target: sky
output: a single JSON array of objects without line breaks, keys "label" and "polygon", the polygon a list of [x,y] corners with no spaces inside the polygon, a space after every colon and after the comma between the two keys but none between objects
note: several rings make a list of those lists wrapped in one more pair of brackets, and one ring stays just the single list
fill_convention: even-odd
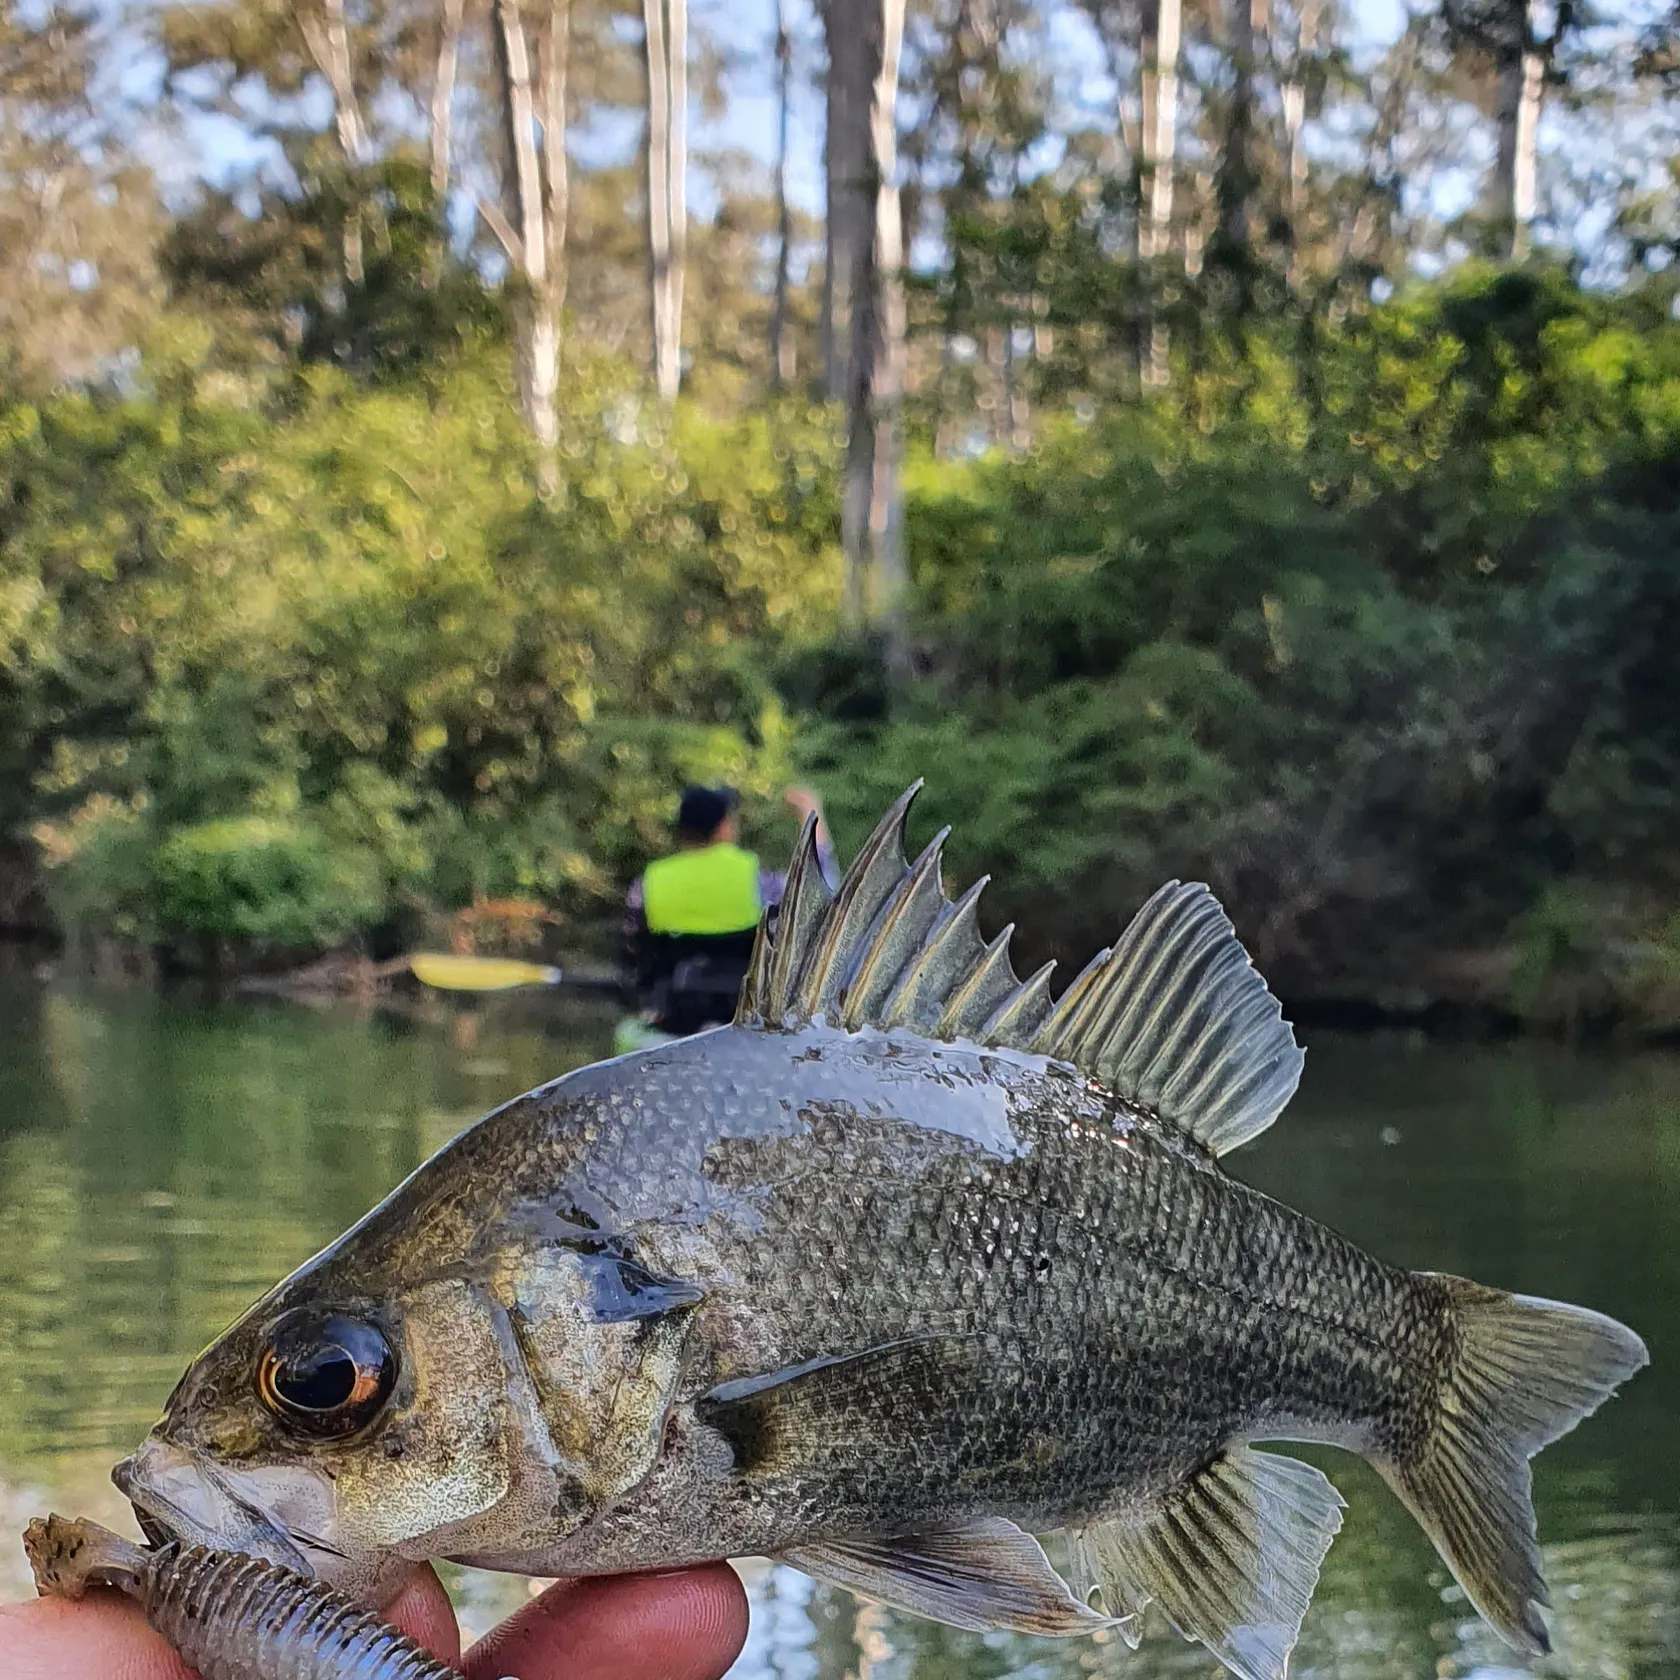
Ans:
[{"label": "sky", "polygon": [[[692,37],[715,41],[729,60],[724,110],[707,115],[696,100],[691,119],[690,205],[696,217],[709,217],[719,197],[702,159],[729,148],[756,160],[769,176],[776,134],[774,37],[776,0],[691,0]],[[201,113],[167,130],[156,121],[162,66],[156,54],[139,49],[115,54],[111,93],[133,103],[146,157],[171,201],[187,199],[202,182],[234,187],[276,153],[256,130],[260,111],[252,106],[250,123]],[[1542,154],[1567,161],[1568,189],[1575,194],[1569,237],[1590,255],[1601,241],[1614,181],[1634,127],[1573,117],[1553,98],[1541,131]],[[814,0],[786,0],[795,41],[795,100],[791,127],[790,192],[798,209],[817,216],[823,209],[821,68],[823,42]],[[1090,23],[1074,0],[1060,0],[1044,39],[1066,116],[1111,128],[1115,93]],[[1420,187],[1434,212],[1448,218],[1470,207],[1491,161],[1491,142],[1485,126],[1474,121],[1465,129],[1462,165],[1439,171]],[[1405,0],[1348,0],[1341,40],[1357,64],[1369,60],[1398,38],[1406,20]],[[572,154],[586,167],[628,160],[641,142],[639,114],[621,109],[570,132]],[[1661,10],[1667,0],[1600,0],[1598,13],[1621,27]],[[332,117],[326,85],[318,83],[300,103],[300,115],[323,129]],[[1336,143],[1329,126],[1309,127],[1309,144],[1326,151]],[[458,200],[456,223],[465,233],[474,218],[470,201]],[[101,6],[125,7],[125,0],[93,0]],[[156,9],[170,0],[140,0]],[[1658,119],[1673,126],[1671,110]],[[1673,155],[1659,144],[1652,154]]]},{"label": "sky", "polygon": [[[694,109],[690,140],[696,154],[728,148],[743,152],[768,168],[773,160],[777,118],[773,51],[776,0],[691,0],[692,30],[722,43],[736,61],[729,74],[727,107],[719,117]],[[274,153],[273,146],[244,124],[220,115],[198,114],[175,132],[161,132],[153,125],[144,142],[144,154],[172,199],[187,196],[199,181],[227,188],[246,178]],[[796,38],[796,95],[790,139],[790,193],[799,209],[819,215],[823,206],[822,107],[814,79],[822,64],[821,27],[810,0],[789,0],[790,26]],[[1101,57],[1087,20],[1072,7],[1061,7],[1049,36],[1059,80],[1099,123],[1113,105],[1113,89],[1102,72]],[[1404,16],[1401,0],[1353,0],[1349,44],[1356,53],[1378,50],[1399,35]],[[574,129],[570,138],[575,155],[585,164],[621,161],[640,143],[639,123],[621,118],[596,129]],[[114,93],[139,108],[155,104],[163,68],[155,55],[137,51],[122,54],[114,73]],[[717,199],[702,171],[695,169],[690,199],[696,215],[710,215]],[[325,127],[331,116],[330,98],[323,83],[301,109],[316,126]]]}]

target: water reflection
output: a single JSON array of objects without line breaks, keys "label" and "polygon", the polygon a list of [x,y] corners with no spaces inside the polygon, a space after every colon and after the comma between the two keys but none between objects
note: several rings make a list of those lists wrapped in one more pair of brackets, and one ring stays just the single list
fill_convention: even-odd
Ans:
[{"label": "water reflection", "polygon": [[[493,1104],[608,1049],[607,1019],[555,1013],[552,998],[494,1009],[467,1035],[442,1011],[430,1022],[258,1006],[195,1006],[135,993],[63,993],[0,980],[0,1117],[0,1600],[27,1591],[18,1531],[48,1504],[127,1527],[107,1469],[140,1436],[189,1359],[260,1291],[348,1224],[423,1157]],[[1412,1524],[1373,1475],[1349,1458],[1315,1453],[1351,1504],[1304,1632],[1293,1672],[1342,1680],[1525,1675],[1637,1680],[1680,1672],[1680,1481],[1669,1450],[1680,1274],[1680,1065],[1668,1057],[1603,1063],[1534,1051],[1471,1051],[1366,1041],[1314,1045],[1304,1091],[1284,1122],[1236,1162],[1242,1175],[1355,1236],[1387,1257],[1590,1304],[1624,1318],[1648,1337],[1656,1365],[1620,1400],[1538,1461],[1536,1488],[1555,1603],[1555,1654],[1532,1664],[1506,1650],[1471,1613]],[[1136,1654],[1115,1638],[1064,1644],[962,1633],[864,1608],[793,1573],[745,1565],[756,1611],[740,1680],[1153,1680],[1215,1673],[1207,1656],[1159,1627]],[[528,1594],[524,1580],[447,1571],[468,1628],[481,1631]]]}]

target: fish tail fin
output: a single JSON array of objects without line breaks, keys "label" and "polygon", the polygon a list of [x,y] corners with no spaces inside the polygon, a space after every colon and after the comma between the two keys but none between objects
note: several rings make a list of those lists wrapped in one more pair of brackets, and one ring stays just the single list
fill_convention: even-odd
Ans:
[{"label": "fish tail fin", "polygon": [[1432,1416],[1424,1423],[1418,1444],[1392,1456],[1373,1454],[1373,1462],[1420,1524],[1477,1610],[1510,1645],[1536,1655],[1550,1650],[1540,1608],[1549,1603],[1541,1576],[1529,1459],[1598,1408],[1624,1380],[1649,1361],[1640,1337],[1610,1317],[1580,1307],[1497,1291],[1455,1277],[1423,1274],[1446,1291],[1446,1363]]}]

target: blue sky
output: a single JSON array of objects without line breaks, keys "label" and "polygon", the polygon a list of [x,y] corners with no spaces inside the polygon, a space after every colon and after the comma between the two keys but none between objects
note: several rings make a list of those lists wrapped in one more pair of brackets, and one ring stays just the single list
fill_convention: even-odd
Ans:
[{"label": "blue sky", "polygon": [[[694,112],[692,139],[696,152],[732,147],[768,164],[773,157],[776,117],[772,43],[775,25],[775,0],[691,0],[694,33],[710,35],[732,53],[727,109],[719,118]],[[144,150],[168,192],[179,195],[200,179],[227,186],[250,174],[272,151],[253,129],[223,116],[199,115],[168,133],[149,123]],[[821,64],[821,29],[809,0],[791,0],[790,12],[798,43],[798,77],[791,146],[791,187],[799,207],[816,214],[822,209],[821,103],[812,81]],[[1113,106],[1089,26],[1080,14],[1064,6],[1049,36],[1059,81],[1074,92],[1076,106],[1090,108],[1096,121]],[[1400,0],[1354,0],[1349,43],[1356,51],[1369,51],[1395,38],[1404,20]],[[572,133],[573,150],[586,163],[629,155],[640,138],[637,123],[622,118]],[[162,68],[152,55],[122,53],[112,90],[139,110],[156,101]],[[323,85],[301,104],[300,113],[322,128],[330,119],[330,101]],[[702,178],[694,180],[691,194],[697,214],[708,214],[713,196]]]},{"label": "blue sky", "polygon": [[[731,62],[723,114],[709,118],[695,105],[691,138],[697,155],[730,147],[770,165],[776,121],[774,52],[775,0],[691,0],[693,36],[717,42]],[[1673,109],[1660,113],[1572,116],[1554,98],[1542,130],[1542,153],[1567,166],[1550,171],[1562,184],[1559,205],[1571,196],[1569,234],[1579,248],[1598,249],[1618,176],[1631,156],[1672,156],[1672,147],[1629,145],[1629,139],[1658,137],[1677,123]],[[269,149],[251,127],[223,117],[198,116],[171,130],[159,127],[156,102],[161,70],[154,54],[120,52],[109,91],[133,102],[145,153],[171,196],[185,196],[200,179],[230,185],[259,166]],[[1102,128],[1111,126],[1114,98],[1091,27],[1073,0],[1058,0],[1045,43],[1066,117]],[[821,157],[822,107],[814,79],[822,63],[821,32],[812,0],[788,0],[797,56],[791,175],[794,199],[803,210],[820,214],[823,202]],[[1491,161],[1491,135],[1472,115],[1464,123],[1460,162],[1412,185],[1440,215],[1451,216],[1469,207]],[[1369,59],[1398,37],[1405,20],[1404,0],[1350,0],[1341,39],[1357,61]],[[571,133],[572,150],[583,163],[604,163],[633,156],[641,132],[639,114],[621,110]],[[1600,9],[1616,27],[1658,13],[1667,0],[1605,0]],[[691,174],[690,203],[697,216],[709,215],[717,199],[703,167]],[[331,120],[330,99],[320,84],[300,103],[300,114],[321,128]],[[1329,127],[1320,127],[1315,142],[1324,151],[1336,145]],[[462,200],[462,223],[471,222],[470,205]],[[94,0],[115,7],[123,0]]]}]

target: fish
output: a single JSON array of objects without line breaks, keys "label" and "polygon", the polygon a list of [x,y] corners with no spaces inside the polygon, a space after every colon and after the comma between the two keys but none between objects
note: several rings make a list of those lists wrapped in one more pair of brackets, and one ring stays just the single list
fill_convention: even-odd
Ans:
[{"label": "fish", "polygon": [[113,1474],[150,1534],[250,1552],[378,1605],[427,1558],[548,1577],[629,1572],[760,1554],[891,1607],[959,1627],[1069,1638],[1109,1628],[1136,1644],[1148,1604],[1242,1680],[1281,1680],[1344,1504],[1322,1470],[1259,1443],[1318,1442],[1365,1458],[1419,1523],[1478,1612],[1518,1651],[1548,1649],[1529,1462],[1649,1361],[1638,1335],[1602,1313],[1386,1263],[1228,1172],[1224,1158],[1270,1126],[1298,1089],[1305,1055],[1219,903],[1203,884],[1171,882],[1056,996],[1049,965],[1019,980],[1007,928],[987,939],[977,918],[983,879],[952,900],[943,884],[944,830],[910,862],[904,836],[917,782],[894,804],[831,893],[807,822],[729,1025],[574,1071],[500,1107],[446,1145],[350,1230],[258,1302],[189,1367],[150,1436]]},{"label": "fish", "polygon": [[32,1521],[23,1539],[40,1594],[80,1601],[92,1587],[113,1587],[139,1602],[150,1623],[205,1680],[459,1680],[459,1673],[321,1582],[248,1557],[169,1542],[155,1549],[140,1547],[86,1519],[70,1520],[55,1514]]}]

